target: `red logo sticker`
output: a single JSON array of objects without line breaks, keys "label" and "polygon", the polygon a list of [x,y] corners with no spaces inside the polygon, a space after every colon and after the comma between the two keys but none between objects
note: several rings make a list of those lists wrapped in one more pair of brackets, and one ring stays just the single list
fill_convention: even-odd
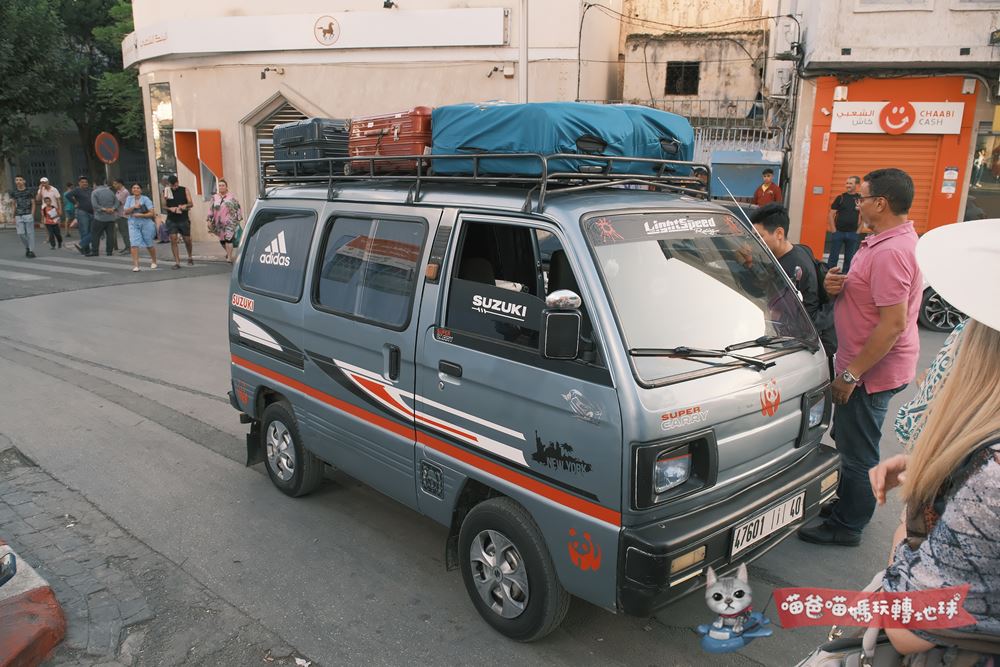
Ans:
[{"label": "red logo sticker", "polygon": [[[602,555],[602,551],[599,545],[594,545],[588,532],[582,532],[583,539],[573,539],[568,544],[568,549],[572,564],[576,567],[583,571],[591,570],[596,571],[600,569]],[[572,537],[576,537],[577,533],[576,529],[571,528],[568,533]]]},{"label": "red logo sticker", "polygon": [[771,417],[775,415],[781,402],[781,396],[776,379],[772,379],[761,389],[760,396],[761,413],[765,416]]},{"label": "red logo sticker", "polygon": [[891,101],[884,106],[881,111],[879,117],[879,123],[882,128],[887,134],[894,135],[902,134],[906,132],[911,128],[915,121],[916,113],[914,107],[908,102],[899,102]]},{"label": "red logo sticker", "polygon": [[238,294],[232,294],[231,306],[243,309],[249,312],[254,312],[254,300]]},{"label": "red logo sticker", "polygon": [[969,588],[967,584],[962,586],[906,592],[870,592],[815,588],[791,588],[775,589],[773,593],[782,628],[821,625],[921,629],[960,627],[977,622],[964,608],[964,602]]}]

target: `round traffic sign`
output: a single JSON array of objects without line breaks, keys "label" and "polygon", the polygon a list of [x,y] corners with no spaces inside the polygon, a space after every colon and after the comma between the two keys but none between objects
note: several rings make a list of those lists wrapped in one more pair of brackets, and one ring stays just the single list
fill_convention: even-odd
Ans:
[{"label": "round traffic sign", "polygon": [[96,154],[99,160],[106,164],[111,164],[115,162],[119,159],[119,145],[117,139],[111,134],[107,132],[102,132],[96,137],[94,146]]}]

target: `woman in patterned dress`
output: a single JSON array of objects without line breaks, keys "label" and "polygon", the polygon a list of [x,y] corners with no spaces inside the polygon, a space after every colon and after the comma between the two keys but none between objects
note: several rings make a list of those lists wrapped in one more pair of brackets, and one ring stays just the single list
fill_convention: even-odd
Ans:
[{"label": "woman in patterned dress", "polygon": [[901,486],[906,505],[904,523],[894,535],[890,563],[883,580],[883,589],[892,593],[969,585],[964,606],[976,623],[957,629],[914,630],[888,629],[887,634],[896,650],[904,654],[936,652],[939,662],[929,664],[990,664],[990,656],[1000,653],[1000,509],[1000,303],[992,292],[1000,276],[1000,262],[955,263],[964,250],[982,250],[988,258],[1000,256],[1000,228],[976,223],[940,227],[925,235],[917,246],[917,258],[928,281],[952,303],[961,302],[970,319],[949,340],[924,383],[930,390],[918,410],[896,426],[901,436],[912,444],[908,454],[896,455],[869,471],[876,502],[883,505],[888,491]]},{"label": "woman in patterned dress", "polygon": [[207,220],[209,233],[216,234],[226,254],[226,260],[231,264],[234,260],[234,242],[242,217],[240,204],[233,194],[229,191],[227,181],[219,179],[218,184],[218,192],[214,195],[210,205]]}]

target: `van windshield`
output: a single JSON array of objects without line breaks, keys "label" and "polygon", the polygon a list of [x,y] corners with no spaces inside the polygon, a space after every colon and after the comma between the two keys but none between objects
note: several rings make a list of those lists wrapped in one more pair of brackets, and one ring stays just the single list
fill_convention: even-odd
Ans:
[{"label": "van windshield", "polygon": [[[616,313],[628,349],[669,349],[687,347],[719,350],[767,336],[786,337],[816,342],[816,334],[798,297],[758,237],[728,214],[702,213],[650,213],[603,216],[584,220],[584,230],[595,255],[611,303]],[[731,364],[732,358],[704,359],[652,355],[633,358],[639,377],[648,381],[700,369],[710,364]],[[742,354],[754,356],[773,350],[742,344]]]}]

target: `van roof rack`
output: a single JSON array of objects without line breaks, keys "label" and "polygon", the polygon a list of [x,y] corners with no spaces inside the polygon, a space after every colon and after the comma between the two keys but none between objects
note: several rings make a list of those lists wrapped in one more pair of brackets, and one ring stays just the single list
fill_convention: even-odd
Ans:
[{"label": "van roof rack", "polygon": [[[259,182],[259,198],[268,199],[269,188],[292,185],[326,184],[327,200],[334,200],[337,195],[337,186],[355,182],[410,183],[407,203],[420,202],[424,185],[430,183],[508,185],[528,187],[523,212],[542,212],[548,196],[615,186],[640,185],[710,199],[709,194],[692,172],[693,167],[703,167],[711,177],[710,165],[693,162],[632,157],[618,157],[563,153],[547,155],[532,153],[479,153],[458,155],[369,156],[287,160],[268,160],[263,162]],[[524,161],[534,171],[540,172],[537,176],[508,174],[482,173],[481,161],[490,159],[512,159]],[[472,161],[471,173],[456,175],[438,175],[434,173],[434,164],[454,160]],[[378,173],[377,164],[390,162],[395,166],[404,161],[414,162],[416,170],[405,173]],[[583,162],[585,171],[568,172],[551,170],[550,163],[557,160],[570,160]],[[636,163],[649,164],[651,174],[629,174],[615,171],[615,167]]]}]

